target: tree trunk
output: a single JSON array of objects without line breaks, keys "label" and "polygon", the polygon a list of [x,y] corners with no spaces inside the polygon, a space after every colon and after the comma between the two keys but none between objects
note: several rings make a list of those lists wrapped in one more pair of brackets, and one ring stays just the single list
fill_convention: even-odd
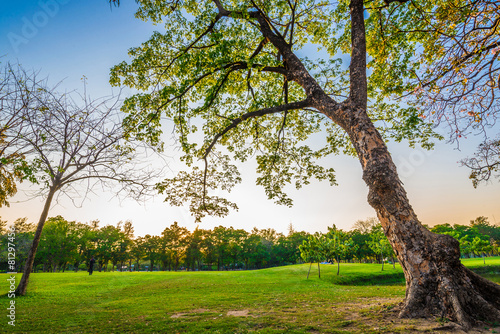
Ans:
[{"label": "tree trunk", "polygon": [[321,278],[320,273],[320,264],[318,261],[318,277]]},{"label": "tree trunk", "polygon": [[45,222],[47,218],[51,203],[54,195],[57,190],[57,187],[51,187],[44,205],[44,207],[39,220],[32,244],[30,248],[22,276],[18,286],[15,292],[16,295],[25,295],[29,281],[29,277],[32,271],[36,253],[38,245],[40,241],[41,235]]},{"label": "tree trunk", "polygon": [[347,131],[357,151],[363,170],[363,178],[369,188],[368,201],[375,211],[403,269],[406,281],[406,298],[399,317],[411,318],[436,316],[450,319],[460,324],[465,328],[469,328],[479,319],[495,321],[500,320],[500,286],[473,273],[461,264],[459,242],[450,236],[434,234],[421,225],[409,202],[390,155],[380,135],[366,114],[365,110],[361,109],[352,114],[353,118]]},{"label": "tree trunk", "polygon": [[309,277],[310,271],[312,266],[312,262],[311,261],[310,265],[307,276],[307,280]]},{"label": "tree trunk", "polygon": [[353,120],[347,131],[357,151],[363,170],[363,178],[369,188],[368,201],[375,211],[403,269],[406,281],[406,298],[399,316],[407,318],[438,316],[457,322],[465,328],[469,328],[479,319],[495,321],[500,320],[500,286],[473,273],[461,264],[459,242],[450,236],[434,234],[421,225],[409,202],[390,155],[381,137],[364,110],[358,110],[353,115]]},{"label": "tree trunk", "polygon": [[381,271],[385,270],[384,269],[384,259],[383,252],[381,252],[381,260],[382,266]]}]

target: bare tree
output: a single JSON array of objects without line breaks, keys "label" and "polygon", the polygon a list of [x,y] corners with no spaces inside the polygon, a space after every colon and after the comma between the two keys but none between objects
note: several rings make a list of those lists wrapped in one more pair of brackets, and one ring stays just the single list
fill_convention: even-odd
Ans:
[{"label": "bare tree", "polygon": [[61,195],[67,195],[74,203],[79,198],[82,202],[96,186],[118,186],[117,195],[124,194],[139,199],[150,191],[149,182],[153,180],[154,175],[138,164],[146,160],[138,156],[145,148],[133,142],[125,142],[120,120],[116,113],[119,106],[119,99],[115,98],[92,100],[85,94],[80,97],[82,101],[78,102],[73,98],[74,94],[58,94],[53,90],[44,85],[36,87],[36,102],[23,111],[26,124],[19,139],[22,144],[30,147],[33,152],[26,157],[36,166],[36,175],[41,188],[39,194],[46,196],[44,207],[39,219],[33,242],[26,263],[22,278],[16,290],[16,294],[25,295],[43,227],[53,200]]},{"label": "bare tree", "polygon": [[364,220],[357,220],[354,224],[352,228],[357,230],[364,234],[364,233],[368,233],[376,226],[380,223],[376,217],[370,217]]}]

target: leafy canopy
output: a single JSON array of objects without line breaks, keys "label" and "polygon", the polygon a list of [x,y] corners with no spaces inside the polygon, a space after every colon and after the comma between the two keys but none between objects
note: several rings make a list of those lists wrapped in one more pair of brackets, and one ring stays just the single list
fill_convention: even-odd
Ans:
[{"label": "leafy canopy", "polygon": [[[177,177],[158,184],[157,189],[166,195],[166,201],[177,206],[191,200],[190,209],[199,221],[205,214],[226,215],[229,207],[237,208],[235,204],[217,196],[208,196],[208,190],[219,187],[229,191],[240,179],[237,169],[230,162],[235,160],[244,161],[256,157],[258,175],[257,184],[263,186],[268,197],[280,204],[291,205],[293,201],[285,194],[284,187],[291,183],[298,189],[314,178],[335,184],[334,170],[317,164],[320,159],[330,154],[346,153],[356,155],[346,134],[325,116],[311,107],[304,89],[287,75],[288,65],[281,51],[263,33],[263,24],[256,17],[263,15],[269,27],[295,54],[324,91],[337,101],[342,102],[349,95],[348,56],[350,49],[349,1],[334,2],[309,0],[287,1],[208,1],[178,0],[156,1],[142,0],[136,16],[157,25],[160,29],[140,46],[129,50],[130,62],[123,62],[112,68],[110,82],[115,85],[125,85],[142,91],[126,100],[123,109],[128,115],[123,123],[128,134],[162,148],[162,119],[166,118],[174,123],[174,130],[184,154],[183,161],[192,168],[192,173],[182,172]],[[406,87],[402,79],[417,65],[405,51],[411,51],[417,40],[400,38],[381,47],[377,13],[394,9],[399,13],[390,18],[398,22],[412,19],[406,13],[409,5],[397,7],[378,0],[370,2],[366,20],[370,74],[369,81],[370,115],[386,140],[408,140],[411,145],[420,144],[428,148],[432,146],[430,139],[435,136],[430,125],[425,123],[414,106],[391,104],[384,98],[388,92],[402,93]],[[402,53],[394,59],[397,47]],[[324,133],[323,140],[314,134]],[[196,144],[202,135],[201,145]]]}]

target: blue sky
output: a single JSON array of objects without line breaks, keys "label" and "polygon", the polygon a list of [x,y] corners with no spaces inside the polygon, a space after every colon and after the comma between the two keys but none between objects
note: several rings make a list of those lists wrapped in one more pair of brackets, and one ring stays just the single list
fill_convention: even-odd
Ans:
[{"label": "blue sky", "polygon": [[[128,59],[127,50],[146,40],[157,27],[134,18],[135,1],[123,1],[119,8],[111,8],[105,0],[80,1],[74,0],[43,0],[39,1],[4,1],[0,3],[0,62],[20,62],[25,68],[40,70],[40,76],[48,76],[52,85],[61,82],[59,89],[69,91],[83,88],[81,79],[84,75],[88,81],[88,90],[94,99],[119,92],[110,86],[108,82],[110,67]],[[356,220],[374,216],[376,212],[365,202],[368,190],[361,178],[360,163],[354,158],[339,156],[326,158],[322,164],[336,169],[339,186],[331,188],[328,183],[314,182],[299,191],[289,190],[295,204],[293,208],[281,207],[266,199],[263,189],[255,186],[255,175],[252,163],[242,166],[244,182],[231,193],[231,198],[238,203],[240,210],[223,219],[207,218],[199,227],[210,228],[221,225],[247,229],[272,227],[284,233],[291,222],[297,230],[324,231],[334,223],[340,228],[349,229]],[[500,222],[500,183],[496,180],[475,190],[468,179],[468,171],[457,162],[473,152],[478,143],[476,139],[470,138],[461,142],[461,151],[457,151],[453,145],[439,143],[434,151],[427,152],[419,148],[411,150],[404,144],[389,143],[389,146],[412,205],[423,223],[431,225],[447,222],[465,224],[479,215],[489,216],[491,222]],[[98,218],[103,225],[129,219],[134,223],[136,234],[159,234],[167,226],[176,221],[192,230],[196,226],[185,208],[171,208],[159,198],[141,205],[129,200],[119,201],[108,191],[94,195],[80,208],[75,208],[70,201],[63,200],[53,206],[49,215],[62,214],[66,219],[86,222]],[[43,206],[40,199],[27,200],[22,193],[12,199],[11,208],[1,208],[0,217],[11,222],[17,218],[27,216],[32,222],[36,222]],[[183,167],[176,161],[176,153],[167,151],[170,167],[175,170]],[[166,137],[168,147],[170,138]]]}]

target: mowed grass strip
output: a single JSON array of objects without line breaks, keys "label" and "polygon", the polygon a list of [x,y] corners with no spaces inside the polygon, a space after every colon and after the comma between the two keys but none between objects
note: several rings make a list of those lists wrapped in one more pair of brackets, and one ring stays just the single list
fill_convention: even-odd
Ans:
[{"label": "mowed grass strip", "polygon": [[[404,332],[427,331],[434,326],[440,326],[438,322],[424,324],[414,320],[402,321],[395,318],[397,305],[403,300],[405,293],[404,279],[401,268],[386,264],[383,272],[379,264],[340,264],[340,276],[336,275],[337,265],[321,265],[321,279],[318,279],[316,263],[312,267],[310,277],[306,279],[309,264],[252,271],[206,272],[142,272],[138,273],[120,272],[95,273],[90,277],[87,272],[47,273],[32,274],[27,297],[16,298],[16,327],[7,325],[8,285],[5,274],[0,275],[4,284],[0,284],[0,302],[4,313],[0,327],[7,332],[66,333],[189,333],[333,333],[342,332],[357,333]],[[491,279],[499,281],[500,257],[486,259],[486,267],[481,259],[464,260],[465,264]]]}]

